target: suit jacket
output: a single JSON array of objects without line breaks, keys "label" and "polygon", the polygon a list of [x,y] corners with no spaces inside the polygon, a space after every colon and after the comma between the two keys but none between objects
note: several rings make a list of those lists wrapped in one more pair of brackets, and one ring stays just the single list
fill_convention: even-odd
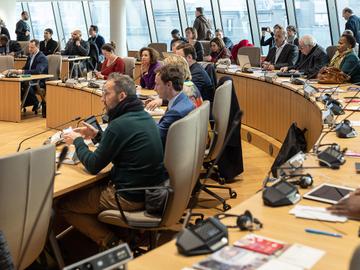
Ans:
[{"label": "suit jacket", "polygon": [[275,69],[280,69],[281,67],[288,66],[294,66],[298,58],[298,47],[294,45],[288,44],[286,44],[283,49],[276,62],[275,64],[276,51],[276,47],[274,47],[270,49],[266,58],[265,61],[269,62],[275,66]]},{"label": "suit jacket", "polygon": [[32,64],[30,67],[31,57],[32,56],[28,56],[25,66],[23,68],[25,74],[47,74],[48,72],[48,60],[46,56],[40,51],[39,51],[32,63]]},{"label": "suit jacket", "polygon": [[326,52],[321,46],[317,45],[310,51],[311,52],[307,55],[300,54],[299,60],[298,60],[297,64],[293,66],[289,66],[289,70],[291,69],[295,69],[301,72],[302,72],[310,78],[316,77],[316,76],[320,69],[324,66],[329,63],[329,58]]},{"label": "suit jacket", "polygon": [[40,42],[40,51],[44,53],[46,56],[52,54],[53,54],[59,50],[58,42],[57,42],[51,38],[47,43],[45,46],[45,40]]},{"label": "suit jacket", "polygon": [[360,18],[355,15],[351,15],[353,16],[350,16],[345,25],[345,29],[347,30],[351,30],[352,31],[357,42],[358,43],[360,43]]},{"label": "suit jacket", "polygon": [[183,92],[180,92],[170,109],[169,108],[163,117],[162,117],[157,125],[159,129],[160,135],[164,147],[165,149],[165,146],[167,135],[168,130],[171,125],[171,124],[184,117],[191,111],[195,108],[194,104],[191,101]]}]

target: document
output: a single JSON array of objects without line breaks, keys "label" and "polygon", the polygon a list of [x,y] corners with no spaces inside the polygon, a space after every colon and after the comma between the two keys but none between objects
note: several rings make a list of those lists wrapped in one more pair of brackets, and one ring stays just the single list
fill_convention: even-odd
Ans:
[{"label": "document", "polygon": [[348,220],[347,217],[334,215],[327,211],[325,208],[321,207],[316,207],[300,205],[297,205],[289,211],[289,213],[295,215],[295,217],[300,218],[317,220],[333,222],[345,222]]}]

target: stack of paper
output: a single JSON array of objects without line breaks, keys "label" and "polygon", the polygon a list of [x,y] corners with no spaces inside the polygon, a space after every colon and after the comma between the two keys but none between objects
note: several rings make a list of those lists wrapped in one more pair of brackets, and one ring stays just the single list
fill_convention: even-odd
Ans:
[{"label": "stack of paper", "polygon": [[337,222],[346,222],[347,218],[343,216],[340,216],[334,215],[327,211],[325,208],[321,207],[316,207],[300,205],[297,205],[289,211],[289,213],[295,215],[295,217],[300,218],[311,219],[324,221]]},{"label": "stack of paper", "polygon": [[160,108],[155,108],[157,109],[151,110],[153,111],[145,109],[145,111],[151,115],[152,116],[161,116],[165,114],[165,111],[164,110]]}]

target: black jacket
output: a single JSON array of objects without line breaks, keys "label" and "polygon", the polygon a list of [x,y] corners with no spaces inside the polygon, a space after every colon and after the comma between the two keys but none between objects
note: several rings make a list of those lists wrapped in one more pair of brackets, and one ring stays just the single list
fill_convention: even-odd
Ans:
[{"label": "black jacket", "polygon": [[90,47],[89,43],[87,41],[83,40],[80,41],[80,46],[76,46],[76,42],[74,42],[71,38],[67,43],[65,49],[62,53],[64,55],[74,55],[83,56],[87,56],[89,55]]},{"label": "black jacket", "polygon": [[54,54],[55,52],[59,51],[58,41],[57,43],[54,39],[50,39],[45,46],[45,40],[40,42],[40,51],[41,51],[46,55]]},{"label": "black jacket", "polygon": [[263,46],[269,46],[269,50],[275,46],[274,33],[271,33],[271,37],[266,40],[265,41],[265,36],[262,36],[260,41],[260,45]]},{"label": "black jacket", "polygon": [[270,49],[266,58],[265,61],[269,62],[275,66],[275,69],[280,69],[281,67],[288,66],[294,66],[298,58],[298,47],[294,45],[288,44],[286,44],[283,49],[276,62],[275,63],[276,51],[276,47],[274,47]]},{"label": "black jacket", "polygon": [[17,36],[17,41],[29,41],[30,39],[30,35],[26,36],[25,34],[27,30],[28,31],[30,32],[30,28],[28,24],[24,21],[23,20],[19,20],[16,25],[16,28],[15,32]]},{"label": "black jacket", "polygon": [[205,40],[207,31],[211,29],[211,27],[210,23],[206,18],[204,15],[199,15],[195,20],[193,26],[194,29],[196,29],[198,35],[197,40]]},{"label": "black jacket", "polygon": [[351,15],[345,25],[345,29],[347,30],[351,30],[352,31],[357,42],[358,43],[360,43],[360,18],[355,15]]},{"label": "black jacket", "polygon": [[329,58],[326,52],[321,46],[317,45],[310,51],[309,55],[300,54],[299,60],[298,60],[297,64],[293,66],[289,66],[289,70],[291,69],[295,69],[301,72],[302,72],[310,78],[314,78],[322,67],[329,63]]},{"label": "black jacket", "polygon": [[212,81],[205,69],[198,63],[193,63],[190,67],[191,77],[192,75],[192,81],[196,86],[200,92],[203,99],[204,100],[210,100],[212,101],[214,93],[214,86]]},{"label": "black jacket", "polygon": [[226,47],[231,51],[234,45],[230,38],[227,37],[223,37],[223,40]]},{"label": "black jacket", "polygon": [[5,27],[0,27],[1,31],[0,32],[1,35],[6,35],[10,41],[10,38],[11,40],[10,35],[8,29]]},{"label": "black jacket", "polygon": [[15,54],[15,56],[21,55],[22,49],[20,45],[17,41],[11,40],[10,39],[6,45],[7,46],[0,46],[0,53],[8,54],[14,52]]}]

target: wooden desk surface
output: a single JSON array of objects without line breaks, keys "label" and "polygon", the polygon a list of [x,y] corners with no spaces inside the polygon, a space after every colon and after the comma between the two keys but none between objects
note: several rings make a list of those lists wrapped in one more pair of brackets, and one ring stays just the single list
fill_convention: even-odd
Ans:
[{"label": "wooden desk surface", "polygon": [[39,75],[23,76],[21,74],[19,78],[7,78],[5,77],[0,79],[0,81],[4,81],[19,82],[29,81],[33,80],[46,79],[51,78],[54,76],[50,74],[37,74]]}]

